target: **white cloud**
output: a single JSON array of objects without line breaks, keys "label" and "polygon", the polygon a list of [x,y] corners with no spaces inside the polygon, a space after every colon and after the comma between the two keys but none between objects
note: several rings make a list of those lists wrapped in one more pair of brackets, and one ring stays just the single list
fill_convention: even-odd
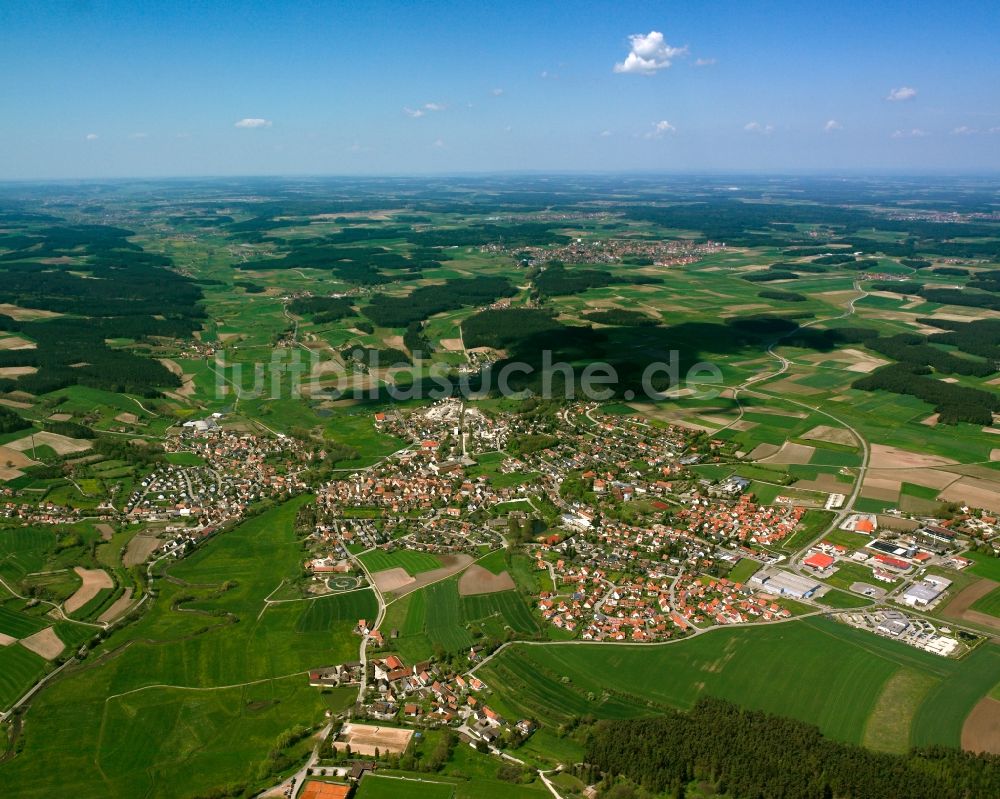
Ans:
[{"label": "white cloud", "polygon": [[666,120],[661,120],[653,124],[653,130],[644,134],[644,137],[650,139],[658,139],[669,133],[671,134],[676,133],[676,128]]},{"label": "white cloud", "polygon": [[756,121],[752,121],[744,125],[743,129],[748,132],[764,135],[770,135],[774,130],[774,126],[770,124],[762,124]]},{"label": "white cloud", "polygon": [[439,138],[433,142],[432,146],[436,148],[443,148],[446,146],[444,140]]},{"label": "white cloud", "polygon": [[138,140],[139,139],[144,139],[148,138],[148,133],[144,132],[137,132],[130,135],[129,138]]},{"label": "white cloud", "polygon": [[87,141],[94,141],[98,139],[99,138],[98,134],[94,133],[88,133],[85,137],[86,142]]},{"label": "white cloud", "polygon": [[448,107],[444,104],[433,102],[429,102],[418,108],[404,107],[403,112],[411,118],[419,118],[423,117],[429,112],[439,112],[444,110]]},{"label": "white cloud", "polygon": [[1000,126],[996,126],[998,127],[992,127],[988,129],[987,133],[992,134],[996,134],[1000,133]]},{"label": "white cloud", "polygon": [[491,93],[494,97],[498,97],[504,94],[505,93],[503,88],[494,88],[491,92]]},{"label": "white cloud", "polygon": [[602,138],[607,138],[612,136],[613,134],[611,130],[605,129],[600,132],[599,135]]},{"label": "white cloud", "polygon": [[912,128],[914,129],[906,130],[898,129],[891,134],[891,138],[895,139],[910,138],[920,138],[928,136],[930,133],[918,128]]},{"label": "white cloud", "polygon": [[273,121],[261,118],[243,118],[235,123],[235,127],[246,129],[253,129],[271,127]]},{"label": "white cloud", "polygon": [[887,96],[887,100],[896,102],[901,101],[906,101],[911,99],[917,95],[917,90],[911,87],[904,86],[899,88],[893,88]]},{"label": "white cloud", "polygon": [[614,65],[613,72],[621,74],[636,74],[651,75],[661,69],[670,67],[673,60],[688,53],[688,47],[674,47],[664,42],[663,33],[652,31],[648,34],[634,34],[629,36],[630,46],[630,51],[624,61]]},{"label": "white cloud", "polygon": [[828,133],[843,129],[843,125],[835,119],[830,119],[825,123],[824,127],[824,131]]},{"label": "white cloud", "polygon": [[694,65],[697,67],[703,67],[712,66],[717,64],[717,59],[711,57],[709,58],[699,58],[695,60]]}]

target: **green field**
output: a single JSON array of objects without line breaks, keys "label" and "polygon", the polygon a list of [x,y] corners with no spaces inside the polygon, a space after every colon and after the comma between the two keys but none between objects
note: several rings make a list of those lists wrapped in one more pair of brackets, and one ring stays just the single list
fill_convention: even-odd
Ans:
[{"label": "green field", "polygon": [[463,619],[470,621],[492,620],[498,617],[506,625],[516,632],[525,635],[531,635],[538,632],[538,623],[525,603],[515,591],[504,591],[498,593],[461,597],[461,611]]},{"label": "green field", "polygon": [[359,619],[374,619],[378,613],[378,604],[372,589],[362,589],[354,591],[317,598],[308,601],[306,611],[299,617],[295,628],[298,632],[311,633],[342,631],[344,621],[355,625]]},{"label": "green field", "polygon": [[735,564],[727,578],[735,582],[746,583],[753,574],[761,568],[761,563],[752,559],[744,558]]},{"label": "green field", "polygon": [[300,571],[301,550],[292,527],[297,510],[310,497],[302,497],[256,517],[211,540],[170,570],[173,581],[158,580],[159,596],[139,622],[111,635],[100,649],[114,656],[101,658],[95,653],[40,694],[31,704],[24,730],[24,756],[0,765],[0,782],[21,785],[21,796],[46,796],[63,784],[64,772],[46,767],[54,752],[74,775],[74,794],[81,797],[188,796],[209,792],[223,785],[252,781],[267,770],[268,755],[277,736],[299,724],[318,723],[331,705],[341,708],[351,701],[350,692],[324,694],[308,687],[303,673],[310,668],[357,658],[358,639],[350,634],[359,609],[370,610],[370,591],[264,607],[263,601],[281,580],[293,577]]},{"label": "green field", "polygon": [[1000,586],[984,596],[971,605],[971,610],[982,612],[996,617],[1000,617]]},{"label": "green field", "polygon": [[[15,611],[0,604],[0,632],[15,638],[24,638],[47,627],[50,623],[35,616],[31,616],[24,613]],[[20,604],[19,600],[11,604]]]},{"label": "green field", "polygon": [[6,709],[14,702],[39,678],[47,671],[48,665],[44,659],[16,643],[5,647],[0,647],[0,709]]},{"label": "green field", "polygon": [[399,778],[367,774],[362,780],[355,795],[359,799],[451,799],[455,794],[455,784],[440,782],[434,782],[432,777],[424,778],[413,777]]},{"label": "green field", "polygon": [[[882,692],[892,676],[905,669],[927,677],[931,685],[922,705],[898,710],[912,713],[914,720],[909,732],[913,742],[959,745],[961,723],[979,697],[986,695],[995,685],[1000,664],[1000,647],[983,646],[961,662],[951,661],[819,617],[764,628],[714,631],[690,640],[662,646],[552,645],[510,647],[479,672],[495,694],[490,702],[502,712],[514,716],[530,715],[553,727],[585,714],[608,719],[643,715],[664,707],[687,708],[704,692],[750,707],[815,723],[829,737],[857,743],[882,736],[878,725],[892,720],[871,716]],[[936,728],[931,720],[937,712],[948,719]]]},{"label": "green field", "polygon": [[982,553],[969,551],[964,556],[974,561],[974,565],[968,567],[968,571],[972,574],[999,582],[1000,582],[1000,558]]},{"label": "green field", "polygon": [[433,555],[425,552],[397,549],[391,552],[386,552],[380,549],[374,549],[360,556],[361,561],[369,571],[375,572],[393,568],[403,568],[409,575],[413,576],[419,573],[436,569],[441,567],[441,561]]}]

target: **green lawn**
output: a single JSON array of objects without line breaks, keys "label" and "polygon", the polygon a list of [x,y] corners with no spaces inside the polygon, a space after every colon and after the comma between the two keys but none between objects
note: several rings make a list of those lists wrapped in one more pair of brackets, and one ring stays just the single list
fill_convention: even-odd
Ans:
[{"label": "green lawn", "polygon": [[405,779],[368,774],[363,778],[355,795],[357,799],[451,799],[455,794],[455,784],[442,782],[434,782],[432,777],[421,778],[416,776]]},{"label": "green lawn", "polygon": [[737,562],[729,574],[727,578],[735,582],[746,583],[753,574],[761,568],[761,563],[752,559],[744,558]]},{"label": "green lawn", "polygon": [[798,551],[814,540],[825,527],[829,525],[834,515],[833,511],[817,510],[812,509],[805,512],[794,534],[781,543],[782,549],[790,551]]}]

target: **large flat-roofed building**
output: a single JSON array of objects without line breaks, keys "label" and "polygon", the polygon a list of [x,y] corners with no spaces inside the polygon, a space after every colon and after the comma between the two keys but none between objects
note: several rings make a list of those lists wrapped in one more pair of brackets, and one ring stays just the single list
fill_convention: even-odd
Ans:
[{"label": "large flat-roofed building", "polygon": [[935,575],[930,575],[923,580],[910,586],[902,595],[901,602],[912,607],[931,605],[951,586],[951,580]]},{"label": "large flat-roofed building", "polygon": [[775,571],[761,575],[759,580],[752,580],[761,584],[764,591],[794,598],[808,598],[820,588],[820,584],[814,580],[795,574],[783,571]]}]

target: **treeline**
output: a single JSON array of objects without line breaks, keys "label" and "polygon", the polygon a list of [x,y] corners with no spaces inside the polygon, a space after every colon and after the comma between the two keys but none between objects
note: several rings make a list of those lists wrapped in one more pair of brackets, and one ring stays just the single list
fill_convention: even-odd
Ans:
[{"label": "treeline", "polygon": [[427,339],[423,322],[419,321],[413,321],[407,327],[403,337],[404,346],[413,354],[418,352],[425,357],[434,351],[431,342]]},{"label": "treeline", "polygon": [[410,355],[397,348],[388,347],[382,348],[362,346],[344,348],[340,354],[345,361],[353,361],[364,365],[370,368],[385,368],[410,363]]},{"label": "treeline", "polygon": [[411,323],[424,320],[435,314],[468,306],[489,303],[499,298],[513,296],[518,291],[506,278],[479,276],[474,278],[451,279],[443,285],[419,287],[406,296],[376,295],[361,312],[377,325],[384,327],[408,327]]},{"label": "treeline", "polygon": [[619,284],[637,285],[663,283],[660,278],[640,276],[625,278],[616,276],[605,270],[584,268],[567,269],[563,263],[552,262],[545,269],[538,272],[533,279],[535,287],[542,295],[555,296],[581,293],[589,289],[598,288]]},{"label": "treeline", "polygon": [[755,283],[762,282],[771,282],[775,281],[796,279],[800,276],[793,272],[782,270],[769,270],[750,273],[742,276],[744,280]]},{"label": "treeline", "polygon": [[1000,412],[1000,395],[984,390],[947,383],[929,376],[930,368],[907,363],[897,363],[882,367],[853,383],[853,387],[865,391],[884,390],[916,397],[934,406],[934,410],[939,414],[939,422],[949,424],[964,422],[980,425],[991,425],[993,413]]},{"label": "treeline", "polygon": [[[938,372],[983,377],[998,371],[996,365],[987,361],[958,357],[929,343],[927,337],[914,333],[902,333],[891,336],[874,338],[865,342],[868,348],[885,355],[897,361],[917,366],[929,366]],[[950,339],[956,346],[971,343],[975,346],[978,343],[967,341],[971,337],[967,334]],[[947,336],[943,338],[936,335],[932,339],[938,343],[948,343]]]},{"label": "treeline", "polygon": [[[4,255],[0,263],[0,302],[61,313],[67,316],[20,322],[4,317],[0,322],[4,329],[20,333],[37,343],[36,349],[0,351],[0,366],[34,366],[38,372],[15,379],[0,379],[0,391],[22,390],[39,395],[74,384],[156,397],[160,387],[179,387],[180,380],[159,362],[106,344],[115,339],[142,341],[159,337],[188,339],[205,318],[200,285],[170,269],[171,261],[166,256],[146,252],[126,239],[132,231],[101,225],[66,225],[23,234],[23,248]],[[85,277],[36,260],[40,255],[73,257],[73,271],[88,273]]]},{"label": "treeline", "polygon": [[23,417],[5,406],[0,405],[0,434],[5,434],[14,432],[31,427],[31,423]]},{"label": "treeline", "polygon": [[563,264],[558,262],[552,262],[545,269],[536,271],[533,280],[535,287],[541,294],[551,296],[574,294],[583,292],[589,289],[603,287],[623,281],[605,270],[578,268],[568,271]]},{"label": "treeline", "polygon": [[485,310],[471,316],[462,323],[463,338],[467,348],[486,347],[502,349],[521,340],[565,327],[556,320],[550,312],[538,309],[516,308]]},{"label": "treeline", "polygon": [[607,794],[629,795],[611,788],[619,777],[654,794],[682,797],[691,781],[708,782],[712,793],[742,799],[777,797],[784,799],[891,799],[972,799],[1000,795],[1000,758],[989,755],[974,755],[955,749],[936,747],[914,750],[904,755],[882,753],[826,739],[814,725],[744,708],[720,699],[703,698],[688,713],[674,712],[654,718],[600,722],[591,729],[586,747],[586,763],[604,772]]},{"label": "treeline", "polygon": [[[926,285],[913,281],[880,281],[872,284],[872,289],[920,296],[926,301],[941,304],[1000,310],[1000,297],[993,292],[1000,292],[1000,283],[992,280],[981,280],[979,281],[969,281],[968,285],[971,289],[940,288]],[[976,290],[978,288],[986,289],[987,293]]]},{"label": "treeline", "polygon": [[758,292],[758,297],[764,299],[768,299],[786,302],[803,302],[807,300],[806,296],[801,293],[776,290],[766,290]]},{"label": "treeline", "polygon": [[931,317],[931,318],[917,318],[918,323],[943,329],[948,332],[931,334],[927,337],[930,342],[953,346],[966,353],[1000,363],[1000,320],[988,319],[965,322]]},{"label": "treeline", "polygon": [[587,321],[608,325],[619,326],[658,326],[659,321],[642,312],[619,309],[609,309],[586,312],[584,316]]},{"label": "treeline", "polygon": [[[94,320],[67,318],[22,323],[21,331],[37,343],[36,349],[0,351],[0,366],[34,366],[38,372],[11,379],[0,379],[0,391],[22,390],[35,394],[43,394],[76,384],[116,392],[133,393],[151,398],[160,394],[159,387],[180,387],[181,379],[158,361],[108,346],[105,339],[119,337],[144,337],[138,334],[144,329],[163,330],[162,323],[169,321],[150,318],[148,326],[143,318],[133,318],[120,325],[118,319]],[[179,335],[190,329],[181,324],[173,331]]]},{"label": "treeline", "polygon": [[351,299],[344,297],[301,297],[293,300],[288,307],[290,312],[299,315],[307,315],[322,314],[324,322],[335,321],[351,315],[355,313]]}]

